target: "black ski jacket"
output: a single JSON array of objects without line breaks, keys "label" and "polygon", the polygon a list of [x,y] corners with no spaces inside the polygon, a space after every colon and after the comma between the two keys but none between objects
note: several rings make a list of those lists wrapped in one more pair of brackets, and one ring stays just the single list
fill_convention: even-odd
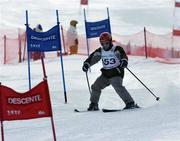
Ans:
[{"label": "black ski jacket", "polygon": [[[102,75],[105,77],[110,78],[114,77],[115,76],[119,76],[123,78],[124,76],[124,68],[120,67],[120,65],[119,66],[115,68],[107,69],[101,68]],[[102,57],[101,56],[102,48],[100,47],[97,49],[92,53],[90,55],[84,62],[84,64],[88,64],[89,66],[90,67],[97,63],[97,62],[101,60]],[[119,46],[116,46],[114,52],[115,56],[117,57],[120,62],[121,65],[121,62],[122,60],[127,61],[128,64],[128,58],[123,48]]]}]

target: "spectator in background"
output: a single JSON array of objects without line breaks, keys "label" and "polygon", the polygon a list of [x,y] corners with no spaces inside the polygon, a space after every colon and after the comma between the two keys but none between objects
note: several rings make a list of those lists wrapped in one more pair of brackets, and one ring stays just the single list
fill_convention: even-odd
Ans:
[{"label": "spectator in background", "polygon": [[[45,57],[44,52],[32,52],[31,54],[32,58],[34,61],[40,59],[42,55],[44,57]],[[35,28],[33,28],[34,31],[39,32],[43,32],[43,28],[42,28],[41,24],[37,24]]]},{"label": "spectator in background", "polygon": [[78,50],[78,35],[76,29],[76,25],[79,23],[75,20],[71,20],[70,22],[70,26],[67,31],[66,35],[67,37],[67,41],[66,42],[71,56],[72,53],[73,54],[77,54]]},{"label": "spectator in background", "polygon": [[41,24],[37,24],[35,28],[35,31],[38,32],[42,32],[43,30],[42,25]]}]

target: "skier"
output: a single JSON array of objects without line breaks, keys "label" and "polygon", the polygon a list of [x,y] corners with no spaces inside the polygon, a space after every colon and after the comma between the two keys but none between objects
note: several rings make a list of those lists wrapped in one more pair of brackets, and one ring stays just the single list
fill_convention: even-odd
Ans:
[{"label": "skier", "polygon": [[117,93],[121,98],[125,104],[126,106],[123,108],[126,109],[138,108],[140,107],[136,104],[131,96],[124,86],[122,86],[123,79],[124,75],[124,68],[126,68],[128,64],[128,58],[125,52],[122,47],[118,46],[114,46],[112,42],[112,38],[111,34],[107,32],[102,32],[99,38],[100,43],[102,46],[97,49],[92,53],[91,53],[89,57],[84,61],[82,69],[86,73],[90,67],[95,64],[101,59],[102,60],[102,64],[103,66],[101,70],[101,74],[92,85],[91,88],[92,90],[90,98],[91,103],[90,104],[87,110],[90,111],[95,111],[99,110],[98,104],[101,93],[101,90],[110,85],[114,88]]}]

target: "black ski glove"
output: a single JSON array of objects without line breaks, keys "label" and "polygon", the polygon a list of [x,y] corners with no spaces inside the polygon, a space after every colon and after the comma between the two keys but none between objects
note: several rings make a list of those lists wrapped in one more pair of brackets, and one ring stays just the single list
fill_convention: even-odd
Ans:
[{"label": "black ski glove", "polygon": [[83,71],[86,72],[87,72],[89,68],[89,64],[85,63],[84,64],[82,68]]},{"label": "black ski glove", "polygon": [[122,59],[120,65],[121,68],[126,68],[128,64],[128,61],[124,59]]}]

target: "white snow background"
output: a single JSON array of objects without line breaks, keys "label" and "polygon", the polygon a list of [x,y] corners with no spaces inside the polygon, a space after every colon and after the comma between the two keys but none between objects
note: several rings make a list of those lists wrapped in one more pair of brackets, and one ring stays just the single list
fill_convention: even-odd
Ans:
[{"label": "white snow background", "polygon": [[[45,63],[53,111],[57,141],[180,141],[180,65],[171,65],[158,63],[154,59],[150,58],[146,59],[142,57],[129,56],[129,69],[154,92],[154,94],[160,97],[160,101],[156,101],[154,97],[136,80],[136,78],[126,70],[125,73],[124,84],[134,99],[142,108],[138,110],[118,112],[114,113],[92,112],[76,113],[72,110],[76,108],[84,110],[89,106],[89,93],[85,74],[81,69],[83,62],[86,58],[86,56],[71,55],[73,56],[63,56],[68,103],[64,104],[64,95],[61,72],[60,63],[59,58],[49,60],[45,59]],[[163,33],[170,32],[172,24],[173,1],[169,0],[125,0],[90,0],[88,8],[89,15],[91,11],[95,17],[95,12],[98,19],[101,18],[102,11],[106,11],[105,7],[109,6],[112,23],[112,30],[117,31],[122,31],[122,33],[130,33],[133,31],[139,31],[143,26],[147,26],[158,33]],[[62,22],[68,26],[69,19],[76,18],[80,20],[79,27],[79,32],[83,32],[83,15],[80,9],[79,0],[40,0],[36,1],[30,0],[1,0],[1,29],[11,26],[11,28],[24,27],[25,19],[25,9],[29,10],[29,23],[33,26],[40,22],[46,30],[56,22],[55,9],[59,9],[61,16]],[[42,118],[31,120],[4,122],[5,136],[5,141],[52,141],[53,139],[50,118]],[[27,62],[21,64],[5,65],[0,65],[0,82],[14,89],[19,92],[24,92],[28,90],[28,73]],[[125,106],[111,86],[103,90],[99,104],[99,108],[122,108]],[[41,61],[31,62],[32,85],[35,86],[43,79]],[[91,85],[100,74],[101,62],[92,67],[88,74]],[[90,15],[89,18],[96,19]],[[160,16],[156,15],[159,11]],[[106,17],[106,13],[102,16]],[[137,18],[133,18],[135,14]]]}]

